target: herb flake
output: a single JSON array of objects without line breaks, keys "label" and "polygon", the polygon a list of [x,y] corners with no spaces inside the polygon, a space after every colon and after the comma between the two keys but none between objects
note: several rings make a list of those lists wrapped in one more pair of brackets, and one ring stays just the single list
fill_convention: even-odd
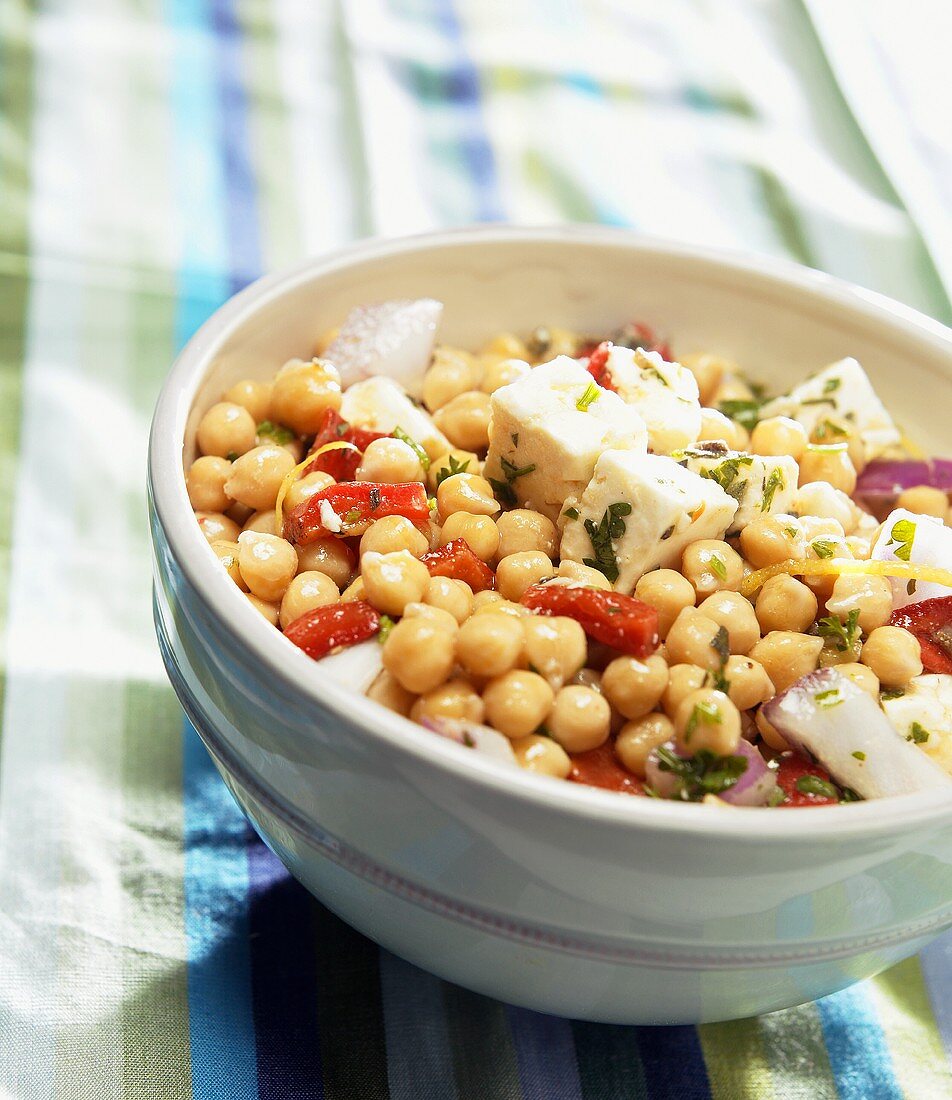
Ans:
[{"label": "herb flake", "polygon": [[576,409],[581,412],[586,412],[589,408],[600,396],[600,387],[593,381],[588,384],[586,389],[576,402]]},{"label": "herb flake", "polygon": [[421,444],[415,440],[403,429],[399,426],[396,426],[391,434],[395,438],[401,441],[410,447],[416,455],[425,473],[429,470],[431,461],[427,453]]}]

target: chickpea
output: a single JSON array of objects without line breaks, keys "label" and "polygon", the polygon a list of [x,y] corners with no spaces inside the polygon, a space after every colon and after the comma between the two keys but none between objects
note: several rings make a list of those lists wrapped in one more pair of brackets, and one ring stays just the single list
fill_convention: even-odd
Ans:
[{"label": "chickpea", "polygon": [[723,674],[729,685],[728,694],[731,700],[740,711],[748,710],[766,701],[775,695],[774,685],[763,666],[748,657],[733,654],[725,664]]},{"label": "chickpea", "polygon": [[238,525],[240,530],[249,518],[254,514],[254,510],[245,505],[235,502],[230,505],[224,514]]},{"label": "chickpea", "polygon": [[410,716],[414,721],[421,722],[426,718],[448,718],[478,723],[482,723],[485,709],[482,699],[470,684],[462,680],[450,680],[445,683],[420,696],[413,705],[410,711]]},{"label": "chickpea", "polygon": [[266,601],[249,592],[245,592],[244,595],[252,606],[273,626],[277,626],[279,618],[280,605],[275,602]]},{"label": "chickpea", "polygon": [[222,397],[223,402],[238,405],[244,408],[249,412],[256,424],[267,419],[270,405],[271,391],[271,383],[258,381],[253,379],[245,379],[236,383],[225,392]]},{"label": "chickpea", "polygon": [[800,423],[788,417],[779,416],[760,421],[753,429],[750,440],[750,448],[752,453],[763,456],[789,456],[799,460],[808,443],[807,433]]},{"label": "chickpea", "polygon": [[305,546],[296,548],[299,572],[316,571],[324,573],[341,589],[347,588],[353,570],[353,564],[347,545],[331,536],[316,541]]},{"label": "chickpea", "polygon": [[859,611],[858,625],[864,634],[868,634],[876,628],[883,626],[888,622],[893,609],[893,593],[889,582],[886,578],[873,575],[856,575],[844,574],[837,577],[832,588],[832,593],[827,602],[827,611],[845,623],[854,609]]},{"label": "chickpea", "polygon": [[919,485],[904,490],[897,499],[896,506],[918,514],[934,516],[944,521],[949,509],[949,502],[947,496],[942,490],[925,485]]},{"label": "chickpea", "polygon": [[723,378],[726,370],[732,370],[735,366],[719,356],[707,353],[700,353],[686,356],[681,359],[682,365],[688,369],[694,376],[698,386],[701,405],[709,405]]},{"label": "chickpea", "polygon": [[628,656],[619,657],[609,663],[602,674],[601,689],[611,704],[626,720],[639,718],[656,709],[668,685],[669,673],[668,666],[664,659],[656,654],[641,660]]},{"label": "chickpea", "polygon": [[196,512],[196,518],[199,528],[208,542],[222,541],[236,542],[240,531],[238,524],[224,514],[212,512]]},{"label": "chickpea", "polygon": [[497,522],[500,537],[499,556],[504,557],[514,553],[530,551],[540,551],[551,559],[556,559],[558,552],[558,535],[555,525],[545,516],[533,510],[517,508],[503,513]]},{"label": "chickpea", "polygon": [[501,598],[491,605],[479,608],[473,613],[485,613],[489,610],[502,614],[506,614],[517,618],[524,619],[533,617],[533,613],[526,607],[519,603]]},{"label": "chickpea", "polygon": [[274,509],[270,508],[252,513],[243,526],[242,530],[268,534],[283,537],[283,531],[278,531]]},{"label": "chickpea", "polygon": [[339,601],[340,592],[336,584],[323,573],[314,571],[300,573],[291,580],[281,601],[280,612],[280,623],[282,631],[303,614],[314,609],[333,605]]},{"label": "chickpea", "polygon": [[436,425],[445,435],[453,446],[473,451],[485,451],[489,445],[490,395],[479,391],[469,391],[454,398],[435,412],[433,418]]},{"label": "chickpea", "polygon": [[528,349],[522,339],[510,332],[501,332],[495,336],[480,349],[480,356],[526,359],[528,355]]},{"label": "chickpea", "polygon": [[744,573],[743,559],[726,543],[720,540],[699,540],[687,546],[682,555],[682,573],[693,586],[699,598],[721,590],[736,590],[742,581]]},{"label": "chickpea", "polygon": [[251,449],[233,463],[229,477],[224,486],[225,492],[233,499],[257,510],[273,508],[279,490],[284,479],[295,468],[294,458],[284,448],[269,444]]},{"label": "chickpea", "polygon": [[360,538],[360,556],[370,552],[385,554],[406,550],[418,559],[429,550],[429,540],[405,516],[394,515],[381,518],[373,523]]},{"label": "chickpea", "polygon": [[427,566],[406,550],[384,554],[369,552],[361,557],[361,573],[369,602],[380,612],[393,616],[402,615],[407,604],[413,602],[422,602],[430,577]]},{"label": "chickpea", "polygon": [[760,628],[765,633],[784,630],[804,633],[815,620],[818,608],[817,597],[808,586],[785,573],[767,580],[761,588],[756,600],[755,609]]},{"label": "chickpea", "polygon": [[460,511],[449,515],[444,522],[440,538],[440,545],[444,545],[456,539],[462,538],[482,561],[491,562],[497,553],[500,539],[496,524],[489,515],[475,515]]},{"label": "chickpea", "polygon": [[515,738],[523,737],[533,732],[545,721],[553,704],[554,694],[548,683],[539,675],[530,671],[512,670],[491,680],[484,691],[483,698],[488,723],[508,737]]},{"label": "chickpea", "polygon": [[308,362],[298,359],[292,359],[282,367],[274,379],[270,408],[271,418],[287,426],[300,435],[308,435],[318,432],[327,409],[339,410],[341,405],[341,381],[339,372],[329,361],[317,359]]},{"label": "chickpea", "polygon": [[481,388],[484,393],[491,394],[496,390],[516,381],[530,372],[531,368],[529,364],[523,360],[512,358],[506,358],[487,365],[482,379]]},{"label": "chickpea", "polygon": [[645,778],[647,760],[652,750],[672,739],[674,735],[674,725],[667,716],[658,712],[654,712],[624,724],[615,741],[614,747],[616,756],[622,765],[630,772],[641,778]]},{"label": "chickpea", "polygon": [[583,629],[578,622],[567,617],[534,615],[526,615],[522,623],[524,634],[524,657],[530,668],[539,673],[554,689],[558,689],[584,666],[587,655],[587,640]]},{"label": "chickpea", "polygon": [[756,569],[790,559],[803,559],[806,555],[802,530],[798,520],[791,516],[780,513],[756,516],[740,533],[740,544],[744,555]]},{"label": "chickpea", "polygon": [[584,585],[606,591],[611,591],[613,587],[603,573],[593,568],[569,559],[561,561],[556,571],[559,576]]},{"label": "chickpea", "polygon": [[246,591],[247,587],[242,578],[238,566],[238,557],[240,548],[237,542],[219,540],[209,544],[226,572],[237,586]]},{"label": "chickpea", "polygon": [[715,639],[722,625],[693,608],[686,608],[680,613],[669,631],[665,644],[670,662],[676,664],[692,664],[712,671],[719,670],[721,666],[721,657],[714,645]]},{"label": "chickpea", "polygon": [[720,384],[715,392],[712,404],[716,405],[722,402],[738,400],[751,400],[754,395],[750,385],[740,376],[738,364],[726,360],[724,373]]},{"label": "chickpea", "polygon": [[503,603],[508,603],[500,593],[494,590],[485,590],[474,595],[474,613],[488,610],[495,605]]},{"label": "chickpea", "polygon": [[547,721],[547,727],[552,738],[570,753],[586,752],[599,747],[608,739],[611,722],[611,709],[607,700],[597,691],[589,687],[578,685],[563,686],[556,694]]},{"label": "chickpea", "polygon": [[483,678],[497,677],[514,669],[521,657],[525,637],[521,618],[494,611],[487,611],[474,615],[461,624],[456,641],[456,659],[470,674]]},{"label": "chickpea", "polygon": [[446,478],[437,489],[437,502],[440,519],[443,523],[449,515],[461,511],[476,515],[494,515],[500,511],[500,507],[493,493],[492,487],[488,480],[480,476],[467,473],[460,473]]},{"label": "chickpea", "polygon": [[446,405],[455,398],[469,391],[479,384],[481,370],[469,354],[460,350],[446,347],[438,347],[434,354],[434,362],[426,372],[423,381],[423,400],[428,410],[432,413]]},{"label": "chickpea", "polygon": [[566,779],[571,771],[571,761],[565,750],[552,739],[544,736],[530,735],[513,740],[512,746],[518,765],[526,770],[560,779]]},{"label": "chickpea", "polygon": [[817,422],[810,434],[810,444],[823,446],[834,445],[843,445],[856,471],[861,471],[866,465],[865,446],[854,425],[844,419],[837,420],[824,416]]},{"label": "chickpea", "polygon": [[555,570],[549,558],[540,551],[527,551],[509,555],[501,559],[497,564],[496,581],[498,590],[508,599],[519,601],[527,588],[543,579],[554,575]]},{"label": "chickpea", "polygon": [[760,628],[753,606],[746,598],[733,591],[715,592],[699,605],[698,611],[727,629],[731,654],[746,654],[761,637]]},{"label": "chickpea", "polygon": [[382,658],[385,669],[408,691],[423,695],[440,686],[449,678],[454,662],[452,636],[443,625],[428,618],[414,617],[403,619],[392,628],[383,646]]},{"label": "chickpea", "polygon": [[762,708],[755,713],[755,725],[765,744],[775,752],[782,753],[790,750],[790,746],[782,736],[769,722],[765,717]]},{"label": "chickpea", "polygon": [[662,708],[669,718],[673,718],[684,698],[703,687],[709,685],[711,681],[711,676],[707,669],[691,664],[674,664],[669,667],[667,685],[664,690],[661,701]]},{"label": "chickpea", "polygon": [[911,679],[922,674],[923,668],[920,643],[916,637],[901,627],[885,625],[876,628],[869,635],[862,649],[860,660],[877,675],[882,685],[887,688],[903,687]]},{"label": "chickpea", "polygon": [[847,443],[810,444],[800,458],[799,486],[812,482],[824,481],[850,496],[856,488],[857,478],[856,468],[850,458]]},{"label": "chickpea", "polygon": [[453,640],[458,631],[458,624],[455,618],[446,610],[423,602],[412,602],[405,605],[403,618],[425,618],[442,627]]},{"label": "chickpea", "polygon": [[407,691],[388,671],[382,670],[367,691],[367,697],[395,712],[408,718],[416,697],[412,692]]},{"label": "chickpea", "polygon": [[319,471],[313,471],[296,481],[292,482],[287,491],[282,502],[283,512],[288,513],[316,494],[335,484],[334,478],[329,474]]},{"label": "chickpea", "polygon": [[751,649],[748,656],[762,665],[773,684],[777,692],[783,691],[798,679],[816,669],[823,642],[821,638],[786,630],[776,630],[770,632]]},{"label": "chickpea", "polygon": [[732,753],[737,747],[741,734],[740,712],[727,695],[714,689],[702,688],[688,695],[681,703],[674,718],[675,742],[679,750],[693,754],[705,749],[719,756]]},{"label": "chickpea", "polygon": [[186,487],[190,503],[195,511],[224,512],[233,502],[224,489],[225,483],[228,479],[232,464],[226,459],[217,456],[207,455],[197,459],[191,466],[186,477]]},{"label": "chickpea", "polygon": [[386,437],[370,441],[364,452],[356,473],[356,480],[394,484],[409,482],[418,482],[424,480],[424,470],[417,452],[407,443],[400,439]]},{"label": "chickpea", "polygon": [[363,576],[358,575],[352,582],[352,583],[341,592],[340,602],[345,603],[366,600],[367,595]]},{"label": "chickpea", "polygon": [[237,538],[239,549],[239,569],[243,580],[254,595],[269,602],[279,602],[297,571],[298,559],[293,547],[287,541],[274,535],[244,530]]},{"label": "chickpea", "polygon": [[254,419],[248,411],[241,406],[230,402],[221,402],[212,406],[200,420],[196,435],[197,444],[202,454],[230,458],[242,455],[255,446],[256,426]]},{"label": "chickpea", "polygon": [[442,481],[456,473],[466,473],[477,476],[481,474],[482,465],[476,453],[459,449],[453,449],[432,461],[427,476],[427,482],[431,492],[436,493]]},{"label": "chickpea", "polygon": [[855,531],[862,512],[845,493],[828,484],[820,482],[812,482],[803,485],[798,489],[796,500],[796,511],[802,517],[814,517],[831,519],[839,523],[844,535]]},{"label": "chickpea", "polygon": [[869,666],[856,662],[845,662],[836,666],[837,672],[851,681],[874,698],[878,704],[880,696],[880,681],[875,672]]},{"label": "chickpea", "polygon": [[435,576],[429,579],[424,595],[424,603],[442,609],[453,616],[457,623],[461,624],[473,614],[474,606],[474,595],[469,585],[459,579]]},{"label": "chickpea", "polygon": [[637,598],[655,608],[659,616],[659,631],[662,639],[666,639],[674,621],[685,608],[694,608],[696,600],[696,593],[690,581],[675,570],[662,568],[644,574],[636,584],[634,592]]},{"label": "chickpea", "polygon": [[726,443],[728,447],[734,450],[744,450],[748,443],[748,433],[738,422],[729,418],[714,408],[701,408],[701,426],[698,441],[711,441],[718,440]]}]

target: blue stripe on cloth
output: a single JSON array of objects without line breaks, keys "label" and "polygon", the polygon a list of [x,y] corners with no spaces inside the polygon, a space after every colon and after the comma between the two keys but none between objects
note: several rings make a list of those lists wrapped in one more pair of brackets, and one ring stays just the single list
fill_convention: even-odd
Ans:
[{"label": "blue stripe on cloth", "polygon": [[514,1048],[523,1100],[581,1100],[582,1092],[571,1025],[567,1020],[520,1008],[509,1006],[507,1010],[508,1023]]},{"label": "blue stripe on cloth", "polygon": [[283,865],[255,834],[248,833],[249,898],[249,927],[251,942],[252,998],[257,1049],[258,1093],[260,1100],[287,1100],[290,1096],[318,1100],[324,1096],[316,988],[317,977],[313,945],[315,932],[312,917],[314,903],[303,887],[290,877]]},{"label": "blue stripe on cloth", "polygon": [[484,121],[477,69],[467,53],[461,28],[453,0],[437,0],[435,7],[436,24],[444,37],[450,53],[450,69],[444,80],[444,91],[447,102],[455,107],[454,125],[459,138],[463,156],[475,191],[475,219],[481,221],[502,220],[505,216],[494,155]]},{"label": "blue stripe on cloth", "polygon": [[840,1100],[903,1100],[903,1094],[895,1078],[892,1061],[883,1032],[864,986],[860,984],[822,999],[816,1003],[831,1068]]},{"label": "blue stripe on cloth", "polygon": [[951,1065],[952,1063],[952,933],[947,933],[924,949],[920,958],[923,976],[929,995],[935,1021]]},{"label": "blue stripe on cloth", "polygon": [[384,950],[379,951],[381,997],[385,1034],[388,1083],[391,1100],[417,1100],[421,1097],[438,1097],[442,1100],[453,1100],[459,1094],[455,1086],[454,1065],[443,1004],[442,981]]},{"label": "blue stripe on cloth", "polygon": [[192,1091],[201,1100],[254,1100],[258,1097],[254,1026],[251,1014],[247,908],[248,877],[246,856],[247,828],[244,817],[217,773],[198,735],[186,720],[184,731],[184,759],[185,917],[188,952],[188,990]]},{"label": "blue stripe on cloth", "polygon": [[704,1056],[696,1028],[692,1026],[636,1027],[647,1093],[651,1100],[709,1100],[711,1094]]}]

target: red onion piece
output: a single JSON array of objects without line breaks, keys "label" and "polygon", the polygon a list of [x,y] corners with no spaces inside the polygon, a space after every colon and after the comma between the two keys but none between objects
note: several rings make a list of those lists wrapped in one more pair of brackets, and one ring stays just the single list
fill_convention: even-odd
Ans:
[{"label": "red onion piece", "polygon": [[516,765],[516,759],[510,743],[506,737],[490,727],[466,720],[441,717],[427,717],[421,722],[424,727],[441,736],[501,761]]},{"label": "red onion piece", "polygon": [[[652,750],[646,761],[646,777],[645,781],[661,798],[670,798],[675,794],[679,781],[677,776],[672,772],[661,769],[656,750]],[[677,750],[673,741],[669,741],[663,747],[674,753],[681,755]]]},{"label": "red onion piece", "polygon": [[941,458],[927,460],[874,460],[868,464],[858,478],[855,494],[871,501],[896,498],[904,489],[921,485],[928,485],[948,493],[952,492],[952,460]]},{"label": "red onion piece", "polygon": [[872,697],[831,667],[808,674],[764,705],[764,716],[791,746],[821,763],[838,785],[850,788],[866,800],[944,787],[952,794],[952,778],[927,755],[897,732]]}]

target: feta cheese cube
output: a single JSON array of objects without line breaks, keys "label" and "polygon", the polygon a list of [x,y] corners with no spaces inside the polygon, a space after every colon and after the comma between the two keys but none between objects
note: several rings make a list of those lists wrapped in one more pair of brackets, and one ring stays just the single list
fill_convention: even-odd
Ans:
[{"label": "feta cheese cube", "polygon": [[939,674],[925,674],[912,679],[898,698],[885,697],[882,701],[883,709],[892,724],[900,734],[918,746],[947,772],[952,773],[952,676]]},{"label": "feta cheese cube", "polygon": [[739,504],[728,534],[736,534],[760,514],[785,513],[791,511],[796,498],[799,469],[795,459],[785,456],[761,456],[730,450],[721,441],[708,441],[674,453],[673,457],[683,466],[702,477],[712,479]]},{"label": "feta cheese cube", "polygon": [[608,448],[631,449],[643,454],[647,447],[647,431],[642,418],[616,395],[596,385],[589,373],[576,361],[564,355],[497,390],[492,394],[490,443],[484,471],[504,503],[535,509],[557,523],[567,497],[581,493],[592,476],[598,456]]},{"label": "feta cheese cube", "polygon": [[[914,513],[904,509],[896,509],[887,516],[872,546],[870,559],[882,561],[902,561],[934,566],[952,570],[952,530],[935,517]],[[932,582],[912,581],[901,578],[889,578],[893,591],[894,607],[898,608],[928,599],[952,595],[952,588]]]},{"label": "feta cheese cube", "polygon": [[637,410],[647,425],[650,449],[656,453],[668,454],[677,449],[691,445],[698,439],[701,429],[701,412],[698,387],[694,374],[677,363],[664,360],[657,352],[616,346],[611,349],[606,365],[606,378],[622,399]]},{"label": "feta cheese cube", "polygon": [[340,413],[343,419],[354,425],[387,434],[399,427],[424,448],[431,459],[447,453],[451,448],[449,441],[435,425],[427,412],[414,403],[398,383],[385,376],[377,376],[356,383],[344,391]]},{"label": "feta cheese cube", "polygon": [[561,543],[560,556],[600,569],[620,592],[630,593],[641,576],[653,568],[678,566],[685,546],[697,540],[721,538],[729,528],[738,504],[713,480],[700,477],[670,458],[627,450],[608,450],[598,458],[592,480],[578,498],[568,503]]},{"label": "feta cheese cube", "polygon": [[797,420],[810,435],[823,419],[844,420],[856,429],[863,443],[867,462],[900,441],[900,435],[885,407],[876,394],[864,370],[855,358],[846,358],[828,366],[793,389],[790,394],[770,400],[761,409],[761,418],[784,416]]}]

